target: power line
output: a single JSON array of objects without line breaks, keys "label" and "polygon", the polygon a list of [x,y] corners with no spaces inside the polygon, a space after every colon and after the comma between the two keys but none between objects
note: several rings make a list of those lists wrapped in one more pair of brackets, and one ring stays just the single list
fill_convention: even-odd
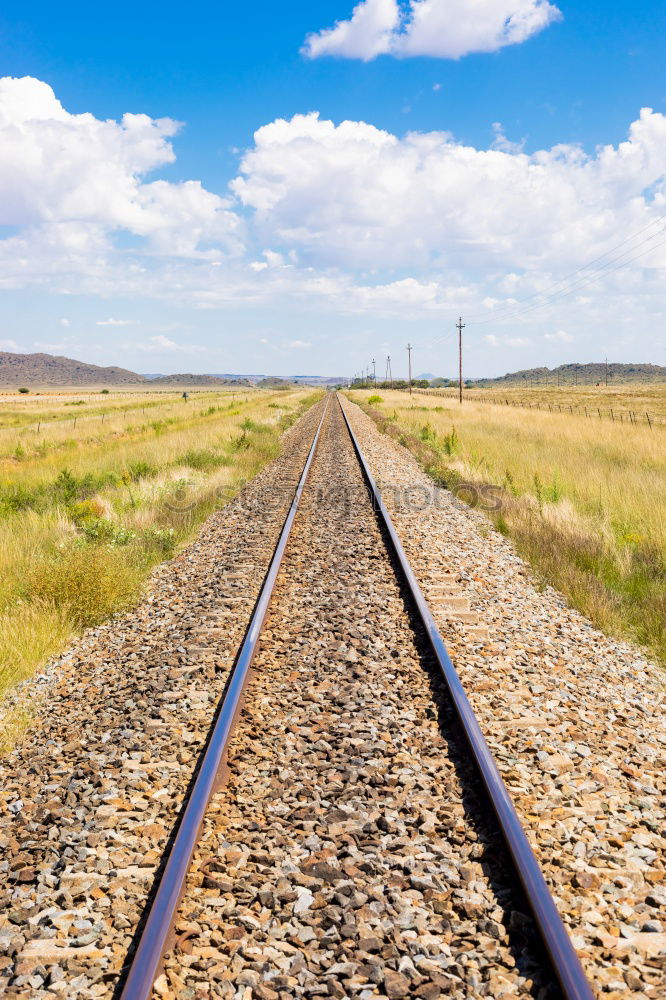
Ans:
[{"label": "power line", "polygon": [[[513,303],[503,308],[512,309],[523,302],[527,302],[534,298],[547,294],[559,287],[560,285],[567,284],[576,277],[576,275],[588,269],[598,261],[602,260],[626,244],[633,242],[636,238],[656,224],[666,221],[666,215],[662,215],[653,220],[630,236],[621,241],[613,247],[582,265],[567,275],[543,289],[530,294],[522,299],[520,303]],[[653,238],[659,233],[656,233],[651,236],[646,238],[646,242]]]},{"label": "power line", "polygon": [[[621,261],[623,257],[639,248],[634,247],[621,256],[597,269],[590,276],[583,276],[568,287],[545,297],[542,301],[529,305],[525,308],[521,308],[519,302],[514,306],[514,310],[484,320],[470,321],[475,326],[486,325],[501,320],[516,318],[565,298],[599,279],[620,269],[637,260],[666,243],[666,238],[644,250],[627,260]],[[663,234],[664,230],[655,234],[649,239],[653,239]]]},{"label": "power line", "polygon": [[[567,278],[555,283],[542,292],[534,293],[523,300],[504,307],[504,311],[500,310],[485,320],[468,320],[468,324],[479,326],[518,318],[528,313],[558,301],[599,279],[630,264],[656,249],[666,244],[666,239],[650,246],[626,260],[623,259],[664,233],[665,227],[640,241],[637,245],[626,250],[621,254],[597,268],[590,274],[583,274],[575,281],[576,275],[589,268],[590,264],[612,253],[626,243],[629,243],[656,222],[666,221],[666,215],[660,217],[610,250],[577,269]],[[523,308],[523,303],[529,301],[540,295],[543,300]],[[556,288],[561,285],[566,286],[548,295],[548,288]],[[441,342],[442,336],[431,339],[430,344]]]}]

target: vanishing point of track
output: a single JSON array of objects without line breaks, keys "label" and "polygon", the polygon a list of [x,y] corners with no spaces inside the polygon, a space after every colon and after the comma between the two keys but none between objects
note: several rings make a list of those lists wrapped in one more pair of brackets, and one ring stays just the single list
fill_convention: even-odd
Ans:
[{"label": "vanishing point of track", "polygon": [[342,419],[374,508],[374,514],[397,573],[445,685],[458,727],[506,846],[513,878],[529,904],[539,938],[551,968],[543,980],[559,984],[561,995],[570,1000],[591,1000],[593,995],[539,867],[430,610],[423,595],[339,398],[328,396],[297,487],[222,700],[203,757],[183,809],[181,817],[124,982],[121,1000],[147,1000],[175,939],[175,926],[192,859],[198,844],[209,804],[225,773],[227,752],[243,703],[248,679],[297,513],[326,425]]}]

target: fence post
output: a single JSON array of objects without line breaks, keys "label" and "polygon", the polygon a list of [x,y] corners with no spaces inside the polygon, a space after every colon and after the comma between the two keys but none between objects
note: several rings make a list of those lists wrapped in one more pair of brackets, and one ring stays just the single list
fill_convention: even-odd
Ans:
[{"label": "fence post", "polygon": [[611,407],[610,412],[611,418],[614,423],[615,421],[615,419],[612,408]]},{"label": "fence post", "polygon": [[652,429],[652,425],[649,414],[646,410],[646,418],[650,429]]}]

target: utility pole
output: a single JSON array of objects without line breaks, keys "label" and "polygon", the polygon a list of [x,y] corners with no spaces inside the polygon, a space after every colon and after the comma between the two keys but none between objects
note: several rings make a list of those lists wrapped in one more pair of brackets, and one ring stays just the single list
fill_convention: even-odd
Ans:
[{"label": "utility pole", "polygon": [[393,383],[391,365],[391,361],[390,356],[387,356],[386,367],[386,377],[385,381],[389,382],[391,390],[393,388]]},{"label": "utility pole", "polygon": [[462,404],[463,398],[462,362],[462,331],[465,327],[465,325],[462,321],[462,317],[459,317],[459,320],[456,326],[458,330],[459,338],[459,403]]},{"label": "utility pole", "polygon": [[606,357],[605,362],[605,384],[607,388],[608,386],[608,361]]},{"label": "utility pole", "polygon": [[376,386],[376,363],[374,358],[372,359],[373,373],[373,384],[375,388]]},{"label": "utility pole", "polygon": [[411,353],[412,349],[411,344],[407,344],[408,360],[408,368],[409,376],[408,374],[409,386],[409,391],[410,397],[412,394],[412,378],[411,357]]}]

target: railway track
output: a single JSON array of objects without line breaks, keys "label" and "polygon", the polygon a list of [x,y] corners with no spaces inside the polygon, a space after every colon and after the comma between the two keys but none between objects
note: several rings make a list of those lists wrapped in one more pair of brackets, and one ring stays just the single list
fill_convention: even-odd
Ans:
[{"label": "railway track", "polygon": [[593,997],[513,807],[339,400],[328,397],[292,502],[160,879],[117,993],[123,1000],[206,995],[274,1000],[295,996],[382,997],[560,996],[589,1000]]}]

